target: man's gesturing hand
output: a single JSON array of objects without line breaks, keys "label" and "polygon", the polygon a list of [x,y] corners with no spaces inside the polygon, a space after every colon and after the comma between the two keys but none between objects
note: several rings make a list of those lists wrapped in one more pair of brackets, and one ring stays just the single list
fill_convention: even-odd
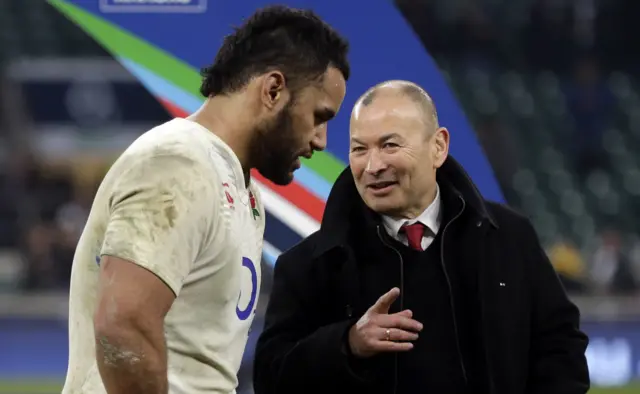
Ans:
[{"label": "man's gesturing hand", "polygon": [[363,358],[370,357],[381,352],[392,352],[407,351],[413,349],[413,344],[406,341],[415,341],[418,337],[418,333],[423,327],[421,323],[412,319],[412,313],[409,309],[393,314],[388,314],[390,307],[400,294],[399,288],[394,288],[380,297],[377,301],[359,320],[349,331],[348,341],[352,353],[357,357]]}]

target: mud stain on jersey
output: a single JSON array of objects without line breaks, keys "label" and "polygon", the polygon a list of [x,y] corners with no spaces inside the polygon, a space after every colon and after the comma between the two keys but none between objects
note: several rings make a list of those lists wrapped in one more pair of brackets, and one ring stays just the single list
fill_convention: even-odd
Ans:
[{"label": "mud stain on jersey", "polygon": [[176,209],[174,205],[170,205],[164,209],[165,216],[168,222],[169,226],[169,227],[173,228],[175,224],[175,221],[177,217],[177,213]]}]

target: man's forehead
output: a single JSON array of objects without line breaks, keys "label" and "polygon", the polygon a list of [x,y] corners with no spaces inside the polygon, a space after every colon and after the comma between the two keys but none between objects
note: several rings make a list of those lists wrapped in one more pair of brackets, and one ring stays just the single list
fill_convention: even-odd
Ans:
[{"label": "man's forehead", "polygon": [[415,103],[405,97],[381,97],[372,101],[369,105],[364,105],[360,103],[354,108],[352,115],[352,120],[358,122],[381,122],[379,121],[396,122],[418,120],[423,120],[423,112]]},{"label": "man's forehead", "polygon": [[379,142],[395,138],[405,139],[418,132],[422,132],[426,128],[424,115],[414,103],[410,102],[406,103],[389,100],[375,100],[369,105],[363,106],[354,109],[351,120],[350,134],[351,138],[354,142],[374,139]]}]

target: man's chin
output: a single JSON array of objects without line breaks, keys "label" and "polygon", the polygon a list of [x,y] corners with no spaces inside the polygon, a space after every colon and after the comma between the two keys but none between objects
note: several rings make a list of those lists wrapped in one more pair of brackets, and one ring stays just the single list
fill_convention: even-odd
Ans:
[{"label": "man's chin", "polygon": [[393,201],[393,199],[388,196],[382,197],[378,197],[368,196],[364,200],[365,203],[370,209],[379,214],[393,216],[400,208],[400,207],[397,201]]}]

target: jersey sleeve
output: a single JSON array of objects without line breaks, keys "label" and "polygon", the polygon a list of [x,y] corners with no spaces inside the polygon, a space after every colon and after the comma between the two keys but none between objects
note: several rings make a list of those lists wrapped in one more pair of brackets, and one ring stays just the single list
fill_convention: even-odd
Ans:
[{"label": "jersey sleeve", "polygon": [[166,152],[145,157],[135,158],[115,182],[109,201],[110,214],[100,255],[115,256],[132,262],[152,272],[167,284],[177,296],[198,255],[201,247],[211,233],[217,213],[216,179],[210,179],[215,176],[215,171],[207,171],[204,165],[182,153],[172,153]]}]

